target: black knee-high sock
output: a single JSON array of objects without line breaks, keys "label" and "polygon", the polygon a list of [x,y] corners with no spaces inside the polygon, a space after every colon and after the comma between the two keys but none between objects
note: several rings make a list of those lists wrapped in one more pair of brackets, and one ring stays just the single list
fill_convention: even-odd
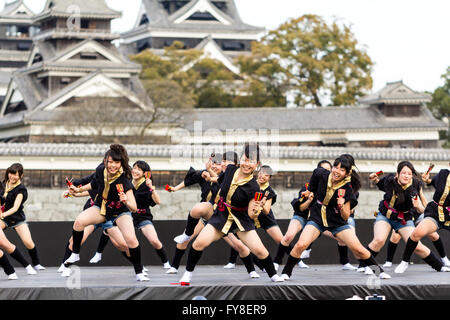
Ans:
[{"label": "black knee-high sock", "polygon": [[290,255],[288,255],[288,259],[284,268],[283,269],[282,274],[286,274],[290,277],[291,277],[293,269],[295,266],[300,260],[300,258],[296,258]]},{"label": "black knee-high sock", "polygon": [[250,253],[251,256],[253,260],[253,263],[262,271],[264,269],[264,265],[262,264],[261,260],[256,257],[253,253]]},{"label": "black knee-high sock", "polygon": [[433,242],[434,245],[438,252],[440,257],[442,258],[446,257],[446,255],[443,243],[441,239],[442,238],[438,238],[438,240],[434,241]]},{"label": "black knee-high sock", "polygon": [[348,252],[348,247],[346,246],[342,246],[338,245],[339,259],[340,263],[343,265],[349,263]]},{"label": "black knee-high sock", "polygon": [[72,239],[73,237],[73,247],[72,249],[73,253],[78,254],[80,253],[81,244],[84,233],[84,230],[80,231],[73,230]]},{"label": "black knee-high sock", "polygon": [[386,261],[388,262],[392,262],[397,248],[398,244],[394,243],[390,241],[389,240],[387,251],[387,256]]},{"label": "black knee-high sock", "polygon": [[287,246],[285,246],[280,243],[278,248],[276,256],[274,260],[274,262],[278,264],[282,264],[282,261],[284,257],[284,254],[289,255],[293,247],[293,244],[291,243]]},{"label": "black knee-high sock", "polygon": [[173,268],[178,269],[182,258],[186,251],[186,249],[180,249],[176,248],[173,260],[171,265]]},{"label": "black knee-high sock", "polygon": [[164,248],[164,247],[159,248],[161,249],[155,249],[156,252],[161,260],[161,261],[163,264],[167,262],[168,262],[168,260],[166,252]]},{"label": "black knee-high sock", "polygon": [[15,271],[13,267],[9,261],[6,254],[4,253],[2,257],[0,259],[0,265],[3,269],[6,274],[9,275],[15,273]]},{"label": "black knee-high sock", "polygon": [[419,243],[414,241],[410,238],[409,238],[406,244],[404,252],[402,257],[402,261],[409,262],[413,253],[416,248],[418,244]]},{"label": "black knee-high sock", "polygon": [[142,263],[141,262],[141,252],[139,244],[136,248],[129,248],[130,255],[130,259],[134,267],[136,275],[142,273],[143,267]]},{"label": "black knee-high sock", "polygon": [[102,233],[100,238],[96,252],[101,253],[103,253],[104,250],[109,241],[109,236],[108,236],[103,233]]},{"label": "black knee-high sock", "polygon": [[[366,246],[366,249],[371,253],[371,257],[375,258],[378,254],[380,252],[377,252],[373,250],[368,246]],[[359,260],[360,262],[359,268],[364,267],[366,266],[361,265],[361,260]],[[370,265],[365,265],[368,266]],[[375,264],[377,264],[376,262]]]},{"label": "black knee-high sock", "polygon": [[373,265],[377,267],[379,269],[380,273],[384,272],[383,268],[380,266],[378,264],[375,259],[372,253],[368,259],[363,259],[363,264],[364,262],[365,266],[369,266]]},{"label": "black knee-high sock", "polygon": [[72,252],[69,247],[70,243],[68,242],[65,249],[65,252],[62,263],[63,263],[69,258],[72,253]]},{"label": "black knee-high sock", "polygon": [[227,262],[231,263],[236,264],[238,253],[238,251],[237,251],[231,247],[230,248],[230,252],[229,261]]},{"label": "black knee-high sock", "polygon": [[189,250],[187,262],[186,267],[186,271],[191,272],[193,272],[196,266],[202,255],[203,251],[198,251],[191,247],[191,249]]},{"label": "black knee-high sock", "polygon": [[270,254],[267,258],[260,260],[261,263],[270,278],[276,274],[276,271],[273,262],[272,257],[271,259]]},{"label": "black knee-high sock", "polygon": [[36,251],[36,246],[32,249],[28,249],[28,252],[32,260],[33,267],[40,264],[40,260],[38,256],[37,249]]},{"label": "black knee-high sock", "polygon": [[187,220],[187,226],[186,224],[185,234],[189,236],[191,236],[194,232],[194,230],[199,220],[199,218],[193,218],[190,214],[190,212],[189,212]]},{"label": "black knee-high sock", "polygon": [[442,261],[438,259],[434,253],[430,251],[430,256],[429,254],[426,258],[422,259],[434,269],[439,272],[444,265]]},{"label": "black knee-high sock", "polygon": [[27,267],[29,264],[24,257],[18,248],[16,246],[16,249],[9,255],[13,258],[20,263],[23,267]]},{"label": "black knee-high sock", "polygon": [[133,263],[131,259],[126,253],[124,250],[123,252],[121,252],[124,257],[131,263]]},{"label": "black knee-high sock", "polygon": [[241,258],[245,266],[248,273],[255,271],[255,266],[254,268],[253,260],[250,254],[248,256]]}]

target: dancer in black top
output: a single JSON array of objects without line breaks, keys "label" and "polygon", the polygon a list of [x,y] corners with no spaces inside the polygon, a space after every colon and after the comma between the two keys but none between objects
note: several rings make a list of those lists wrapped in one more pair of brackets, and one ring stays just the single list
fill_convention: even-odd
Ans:
[{"label": "dancer in black top", "polygon": [[[398,232],[406,243],[414,230],[414,223],[412,220],[412,209],[415,208],[419,213],[423,213],[424,209],[419,198],[419,194],[421,187],[421,182],[415,178],[416,172],[414,166],[408,161],[403,161],[398,164],[396,174],[390,174],[379,179],[376,173],[372,173],[369,178],[376,183],[379,189],[384,192],[384,196],[379,205],[379,212],[376,219],[374,227],[374,237],[367,247],[371,252],[374,257],[379,253],[385,242],[392,228]],[[429,249],[420,242],[415,249],[415,253],[419,255],[425,262],[438,271],[441,271],[443,264]],[[366,270],[366,274],[371,272]],[[363,269],[362,265],[359,270]]]},{"label": "dancer in black top", "polygon": [[[422,174],[422,180],[429,185],[431,185],[435,188],[435,192],[433,196],[433,200],[428,203],[425,210],[424,218],[414,230],[411,234],[407,241],[405,249],[403,254],[402,261],[395,270],[395,273],[402,273],[406,271],[412,254],[419,245],[420,247],[420,240],[427,235],[432,234],[440,229],[444,229],[450,231],[450,170],[446,169],[442,169],[438,174],[431,179],[429,172]],[[434,264],[432,260],[426,262],[438,271],[450,271],[450,268],[444,266],[439,260],[435,259]]]},{"label": "dancer in black top", "polygon": [[351,163],[347,157],[341,156],[334,161],[332,171],[330,172],[322,168],[315,169],[309,183],[308,191],[304,192],[304,196],[308,198],[312,192],[316,200],[310,207],[310,215],[307,223],[297,242],[289,255],[288,260],[282,272],[282,277],[286,280],[291,277],[293,268],[299,261],[301,253],[326,230],[331,231],[333,235],[344,243],[364,265],[376,265],[379,269],[381,278],[385,279],[390,278],[376,262],[370,252],[362,246],[354,231],[347,221],[351,213],[351,208],[356,206],[357,202],[355,192],[359,190],[361,185],[359,176],[353,169]]},{"label": "dancer in black top", "polygon": [[69,190],[73,193],[78,193],[89,190],[92,188],[97,190],[97,195],[93,206],[82,212],[77,218],[73,227],[73,252],[70,257],[66,260],[66,263],[73,263],[79,260],[79,254],[84,228],[89,225],[110,221],[117,224],[124,237],[129,249],[130,257],[134,267],[137,281],[146,281],[150,280],[143,274],[143,267],[141,261],[141,255],[139,243],[136,236],[131,212],[137,212],[137,207],[133,191],[133,186],[131,182],[131,169],[129,165],[129,160],[127,152],[123,146],[113,144],[106,153],[104,159],[104,163],[97,168],[95,179],[88,185],[80,187],[71,186]]},{"label": "dancer in black top", "polygon": [[26,221],[26,217],[23,208],[28,196],[28,192],[22,181],[24,173],[23,166],[19,163],[15,163],[6,169],[4,181],[3,180],[4,188],[1,199],[2,209],[0,215],[0,225],[1,229],[12,228],[16,231],[23,243],[27,249],[32,261],[35,270],[45,270],[45,268],[41,265],[36,246],[32,238],[30,230]]},{"label": "dancer in black top", "polygon": [[204,249],[238,227],[237,234],[242,242],[261,260],[265,270],[272,281],[283,281],[276,273],[272,260],[267,250],[256,232],[253,220],[262,209],[266,199],[259,201],[254,201],[255,193],[261,189],[252,174],[260,163],[260,153],[258,145],[249,145],[247,144],[241,157],[239,168],[233,165],[229,165],[224,173],[223,180],[220,186],[220,190],[216,198],[217,208],[205,227],[196,238],[189,252],[188,259],[185,272],[180,280],[181,284],[186,283],[190,283],[193,271],[201,256]]}]

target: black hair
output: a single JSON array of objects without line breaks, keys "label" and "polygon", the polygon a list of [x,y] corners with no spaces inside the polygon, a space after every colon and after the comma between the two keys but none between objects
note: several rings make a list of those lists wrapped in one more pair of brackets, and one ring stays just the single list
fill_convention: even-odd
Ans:
[{"label": "black hair", "polygon": [[122,145],[118,144],[112,144],[109,149],[105,154],[104,160],[107,161],[108,157],[110,157],[115,161],[120,161],[125,175],[127,178],[131,179],[131,168],[129,165],[129,158],[126,150]]},{"label": "black hair", "polygon": [[[405,202],[404,192],[402,187],[398,181],[398,179],[397,179],[393,181],[393,186],[394,190],[397,195],[397,204],[401,204]],[[418,181],[414,176],[417,176],[417,173],[412,163],[408,161],[402,161],[398,164],[397,169],[397,174],[401,174],[400,173],[405,166],[409,168],[412,171],[413,177],[413,182],[415,185]]]},{"label": "black hair", "polygon": [[355,166],[355,162],[354,157],[350,154],[343,154],[339,157],[345,157],[351,162],[352,166]]},{"label": "black hair", "polygon": [[351,172],[351,182],[352,188],[356,193],[361,187],[361,179],[358,173],[354,170],[352,170],[353,165],[351,161],[348,157],[344,156],[341,156],[334,160],[333,167],[337,167],[340,163],[341,167],[345,169],[347,173]]},{"label": "black hair", "polygon": [[13,163],[11,166],[6,169],[3,183],[6,185],[6,184],[9,179],[8,174],[10,173],[14,174],[18,173],[20,178],[22,178],[24,170],[22,164],[18,163]]},{"label": "black hair", "polygon": [[330,169],[332,166],[332,165],[330,161],[326,160],[322,160],[318,162],[317,167],[317,168],[322,167],[322,164],[326,163],[330,165]]},{"label": "black hair", "polygon": [[260,162],[260,154],[261,154],[260,150],[259,143],[246,143],[244,147],[244,149],[241,156],[244,155],[249,159],[253,159],[257,161],[258,162]]},{"label": "black hair", "polygon": [[222,160],[225,161],[232,161],[236,166],[238,163],[238,156],[236,152],[232,151],[228,151],[224,153],[223,152]]},{"label": "black hair", "polygon": [[133,165],[133,167],[136,166],[141,169],[144,173],[148,171],[149,172],[151,172],[151,169],[148,163],[142,160],[140,160],[136,161]]},{"label": "black hair", "polygon": [[264,174],[269,174],[270,176],[270,178],[273,174],[273,170],[270,166],[266,165],[263,165],[262,167],[261,165],[260,172],[266,173]]},{"label": "black hair", "polygon": [[212,162],[217,164],[221,163],[223,158],[221,154],[212,153],[210,157]]}]

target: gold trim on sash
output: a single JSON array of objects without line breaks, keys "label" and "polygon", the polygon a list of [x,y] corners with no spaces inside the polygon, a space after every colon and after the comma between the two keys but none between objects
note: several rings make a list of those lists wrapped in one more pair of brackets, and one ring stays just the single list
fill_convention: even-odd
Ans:
[{"label": "gold trim on sash", "polygon": [[326,196],[322,202],[321,213],[322,218],[322,222],[325,227],[328,227],[328,224],[326,214],[326,209],[329,202],[334,194],[335,191],[351,181],[351,177],[349,176],[348,176],[335,186],[332,185],[332,173],[330,173],[328,177]]},{"label": "gold trim on sash", "polygon": [[19,179],[15,184],[11,185],[9,185],[9,179],[8,182],[7,181],[6,186],[5,191],[3,196],[5,199],[6,201],[6,198],[9,192],[11,191],[19,185],[21,184],[21,180]]},{"label": "gold trim on sash", "polygon": [[269,181],[264,184],[265,185],[260,186],[260,190],[264,192],[269,186]]},{"label": "gold trim on sash", "polygon": [[[265,192],[269,186],[269,181],[264,184],[265,185],[260,186],[260,189],[264,194]],[[261,227],[260,221],[259,221],[258,217],[257,217],[253,219],[255,224],[255,226],[257,229]]]},{"label": "gold trim on sash", "polygon": [[210,190],[206,198],[206,202],[209,202],[212,197],[212,193],[211,189],[213,185],[213,182],[211,182],[210,185]]},{"label": "gold trim on sash", "polygon": [[123,172],[123,168],[121,166],[119,170],[119,171],[110,178],[108,178],[108,174],[106,166],[105,165],[104,174],[104,189],[102,195],[102,202],[100,214],[102,215],[106,215],[106,207],[107,199],[110,187],[110,183],[111,184],[115,181],[121,176]]},{"label": "gold trim on sash", "polygon": [[[391,199],[389,203],[389,207],[392,208],[394,208],[395,202],[396,201],[398,197],[393,189],[393,194]],[[401,186],[404,191],[412,185],[412,182],[410,182],[410,183],[404,186],[399,184]],[[389,220],[390,219],[392,212],[392,210],[388,209],[387,214],[386,212],[386,216]],[[398,181],[394,181],[397,183],[398,183]]]},{"label": "gold trim on sash", "polygon": [[137,191],[138,189],[142,184],[143,183],[147,180],[146,179],[145,177],[141,177],[136,183],[136,185],[133,179],[133,186],[134,186]]},{"label": "gold trim on sash", "polygon": [[[240,168],[238,168],[235,172],[228,192],[226,198],[226,203],[231,206],[231,199],[235,192],[238,187],[243,185],[247,183],[253,179],[253,175],[251,174],[245,178],[237,182],[237,178],[240,172]],[[233,222],[234,221],[237,225],[240,231],[245,231],[245,230],[239,220],[232,214],[231,209],[230,207],[226,206],[225,206],[228,210],[228,216],[227,221],[221,231],[225,234],[227,234]]]},{"label": "gold trim on sash", "polygon": [[[438,210],[439,220],[440,222],[444,222],[445,221],[444,208],[443,208],[445,201],[449,194],[450,190],[450,173],[447,177],[446,183],[443,194],[442,195],[439,202]],[[447,225],[447,223],[444,225],[446,226],[450,225],[450,220]]]}]

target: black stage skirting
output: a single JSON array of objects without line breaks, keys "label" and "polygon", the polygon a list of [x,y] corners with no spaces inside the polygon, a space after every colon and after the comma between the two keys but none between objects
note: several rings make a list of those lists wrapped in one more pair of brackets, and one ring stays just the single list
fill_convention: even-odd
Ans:
[{"label": "black stage skirting", "polygon": [[55,268],[49,268],[34,275],[26,275],[24,268],[16,270],[20,280],[7,280],[4,275],[0,276],[0,300],[123,300],[127,299],[140,300],[150,299],[155,300],[192,300],[197,296],[202,296],[209,300],[257,300],[261,301],[286,300],[344,300],[355,295],[363,298],[372,294],[384,295],[387,300],[407,299],[422,300],[450,299],[450,273],[439,273],[424,265],[411,265],[405,274],[398,275],[394,274],[392,268],[387,270],[393,279],[384,280],[351,271],[342,271],[338,265],[311,265],[309,269],[295,268],[293,275],[289,281],[282,283],[272,283],[266,274],[260,271],[260,279],[250,279],[244,268],[240,266],[233,270],[226,270],[219,266],[197,266],[190,287],[170,284],[179,281],[184,268],[176,275],[166,275],[162,267],[153,266],[149,267],[149,282],[136,282],[133,267],[73,267],[73,275],[69,278],[62,278]]},{"label": "black stage skirting", "polygon": [[[66,244],[71,234],[73,222],[29,222],[30,228],[43,266],[59,266],[63,257]],[[313,245],[310,258],[304,262],[308,264],[339,264],[337,242],[322,235]],[[159,238],[163,244],[171,262],[175,248],[174,236],[183,232],[185,225],[185,221],[177,220],[169,221],[159,220],[154,222]],[[199,263],[201,265],[223,265],[227,263],[230,249],[224,240],[219,240],[206,249]],[[154,249],[143,236],[141,232],[137,231],[138,238],[141,245],[142,260],[145,265],[160,266],[161,262]],[[109,243],[98,266],[128,266],[128,261]],[[86,242],[82,248],[80,266],[89,266],[89,261],[96,251],[101,230],[97,230]],[[373,220],[356,219],[356,232],[361,242],[365,247],[373,238]],[[276,253],[278,247],[270,237],[262,230],[258,230],[262,240],[273,257]],[[8,238],[22,250],[27,259],[30,259],[25,248],[18,237],[15,231],[9,229],[5,231]],[[439,231],[441,237],[448,252],[450,252],[450,233],[446,231]],[[403,240],[399,245],[394,259],[394,263],[400,262],[404,246]],[[282,233],[286,231],[289,223],[288,219],[278,220]],[[377,261],[383,264],[386,257],[386,245],[377,257]],[[428,238],[423,241],[432,251],[437,252]],[[412,261],[417,264],[423,261],[414,255]],[[357,263],[350,251],[349,254],[350,262]],[[182,265],[186,262],[187,254],[182,258]],[[14,260],[13,266],[19,266]],[[240,258],[237,264],[241,264]]]}]

